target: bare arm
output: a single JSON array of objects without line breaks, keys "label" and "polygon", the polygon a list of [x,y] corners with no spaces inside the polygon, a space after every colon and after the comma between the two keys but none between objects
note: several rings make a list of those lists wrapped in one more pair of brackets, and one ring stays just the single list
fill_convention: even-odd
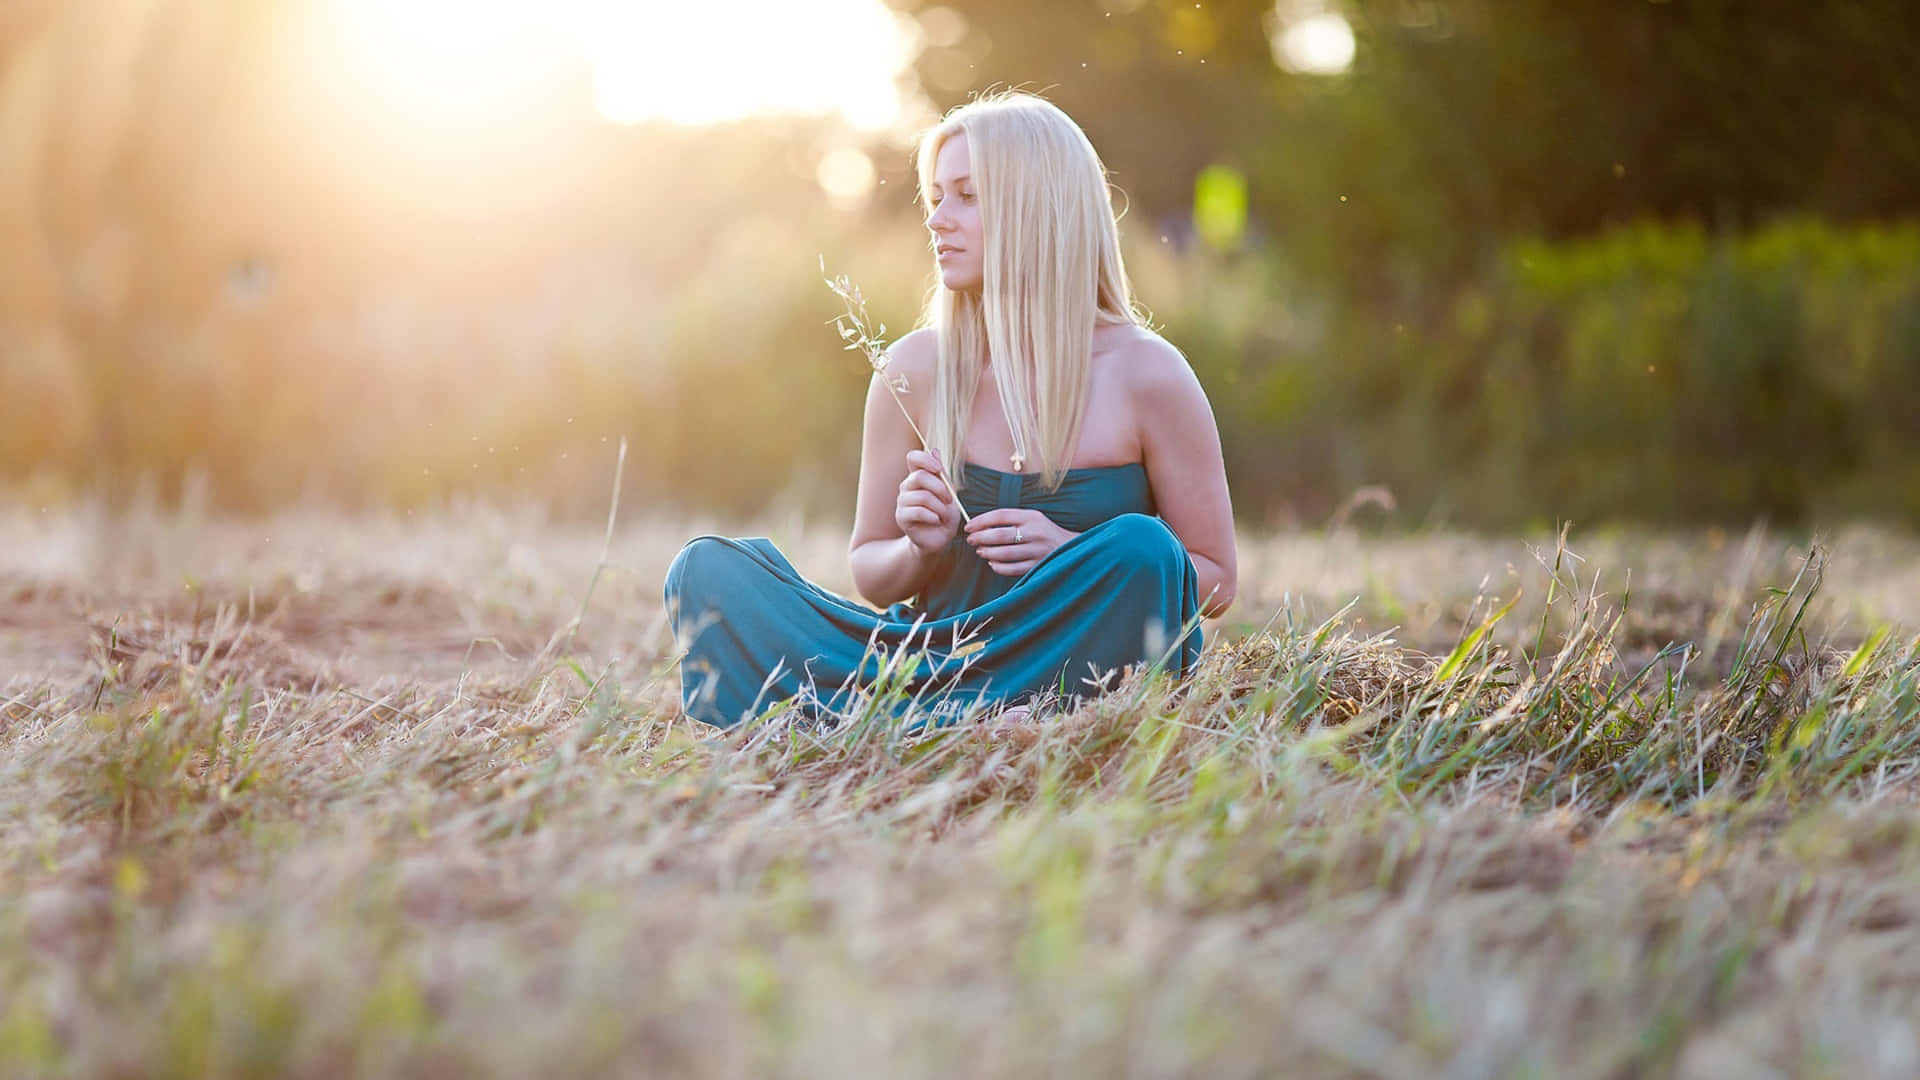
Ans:
[{"label": "bare arm", "polygon": [[[926,484],[911,484],[909,454],[922,449],[917,438],[883,379],[906,375],[909,389],[901,397],[920,420],[928,406],[932,390],[934,341],[930,331],[920,330],[904,337],[889,350],[888,373],[874,375],[867,392],[855,519],[849,543],[849,565],[856,588],[865,599],[882,607],[919,595],[942,567],[945,556],[917,545],[897,519],[908,514],[925,524],[929,535],[939,533],[939,518],[950,501],[941,485],[931,492]],[[910,496],[902,487],[917,488]]]},{"label": "bare arm", "polygon": [[1185,546],[1197,572],[1202,613],[1208,617],[1222,616],[1232,605],[1237,585],[1237,553],[1231,506],[1217,425],[1206,395],[1186,358],[1164,340],[1154,337],[1142,343],[1128,365],[1135,414],[1138,418],[1144,462],[1159,513]]}]

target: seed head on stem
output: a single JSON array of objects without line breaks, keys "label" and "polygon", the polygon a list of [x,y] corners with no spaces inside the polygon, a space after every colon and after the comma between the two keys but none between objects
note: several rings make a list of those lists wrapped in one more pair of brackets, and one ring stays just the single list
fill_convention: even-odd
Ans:
[{"label": "seed head on stem", "polygon": [[[887,387],[923,448],[927,448],[927,441],[900,395],[911,391],[906,374],[888,372],[889,360],[884,337],[886,326],[871,321],[862,291],[844,275],[824,278],[828,287],[846,305],[846,312],[832,320],[847,351],[859,351]],[[938,475],[953,497],[963,522],[970,522],[971,518],[943,470]],[[824,257],[821,258],[821,271],[825,274]]]}]

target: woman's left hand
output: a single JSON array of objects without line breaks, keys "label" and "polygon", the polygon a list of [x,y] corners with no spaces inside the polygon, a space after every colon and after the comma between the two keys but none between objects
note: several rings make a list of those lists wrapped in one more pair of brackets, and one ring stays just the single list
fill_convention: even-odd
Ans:
[{"label": "woman's left hand", "polygon": [[1024,508],[999,508],[975,516],[965,526],[966,540],[997,574],[1018,577],[1036,566],[1055,550],[1079,534],[1062,528],[1038,511]]}]

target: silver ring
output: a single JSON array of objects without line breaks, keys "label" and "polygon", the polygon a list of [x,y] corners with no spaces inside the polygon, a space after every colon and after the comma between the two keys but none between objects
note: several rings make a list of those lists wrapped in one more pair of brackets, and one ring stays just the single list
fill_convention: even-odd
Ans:
[{"label": "silver ring", "polygon": [[1024,535],[1020,526],[1016,525],[1015,530],[1015,543],[1024,543]]}]

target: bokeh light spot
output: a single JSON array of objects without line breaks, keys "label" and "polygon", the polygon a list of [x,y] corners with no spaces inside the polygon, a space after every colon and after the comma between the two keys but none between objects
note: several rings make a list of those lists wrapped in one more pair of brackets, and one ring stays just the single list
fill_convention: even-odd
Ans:
[{"label": "bokeh light spot", "polygon": [[1350,23],[1337,12],[1321,11],[1292,18],[1283,16],[1275,20],[1277,31],[1271,41],[1276,61],[1285,69],[1298,74],[1335,75],[1345,73],[1352,65],[1356,50],[1356,41]]},{"label": "bokeh light spot", "polygon": [[823,191],[835,205],[845,209],[855,208],[864,203],[875,185],[877,176],[872,160],[864,151],[853,147],[837,147],[827,152],[822,158],[816,170],[816,177]]}]

